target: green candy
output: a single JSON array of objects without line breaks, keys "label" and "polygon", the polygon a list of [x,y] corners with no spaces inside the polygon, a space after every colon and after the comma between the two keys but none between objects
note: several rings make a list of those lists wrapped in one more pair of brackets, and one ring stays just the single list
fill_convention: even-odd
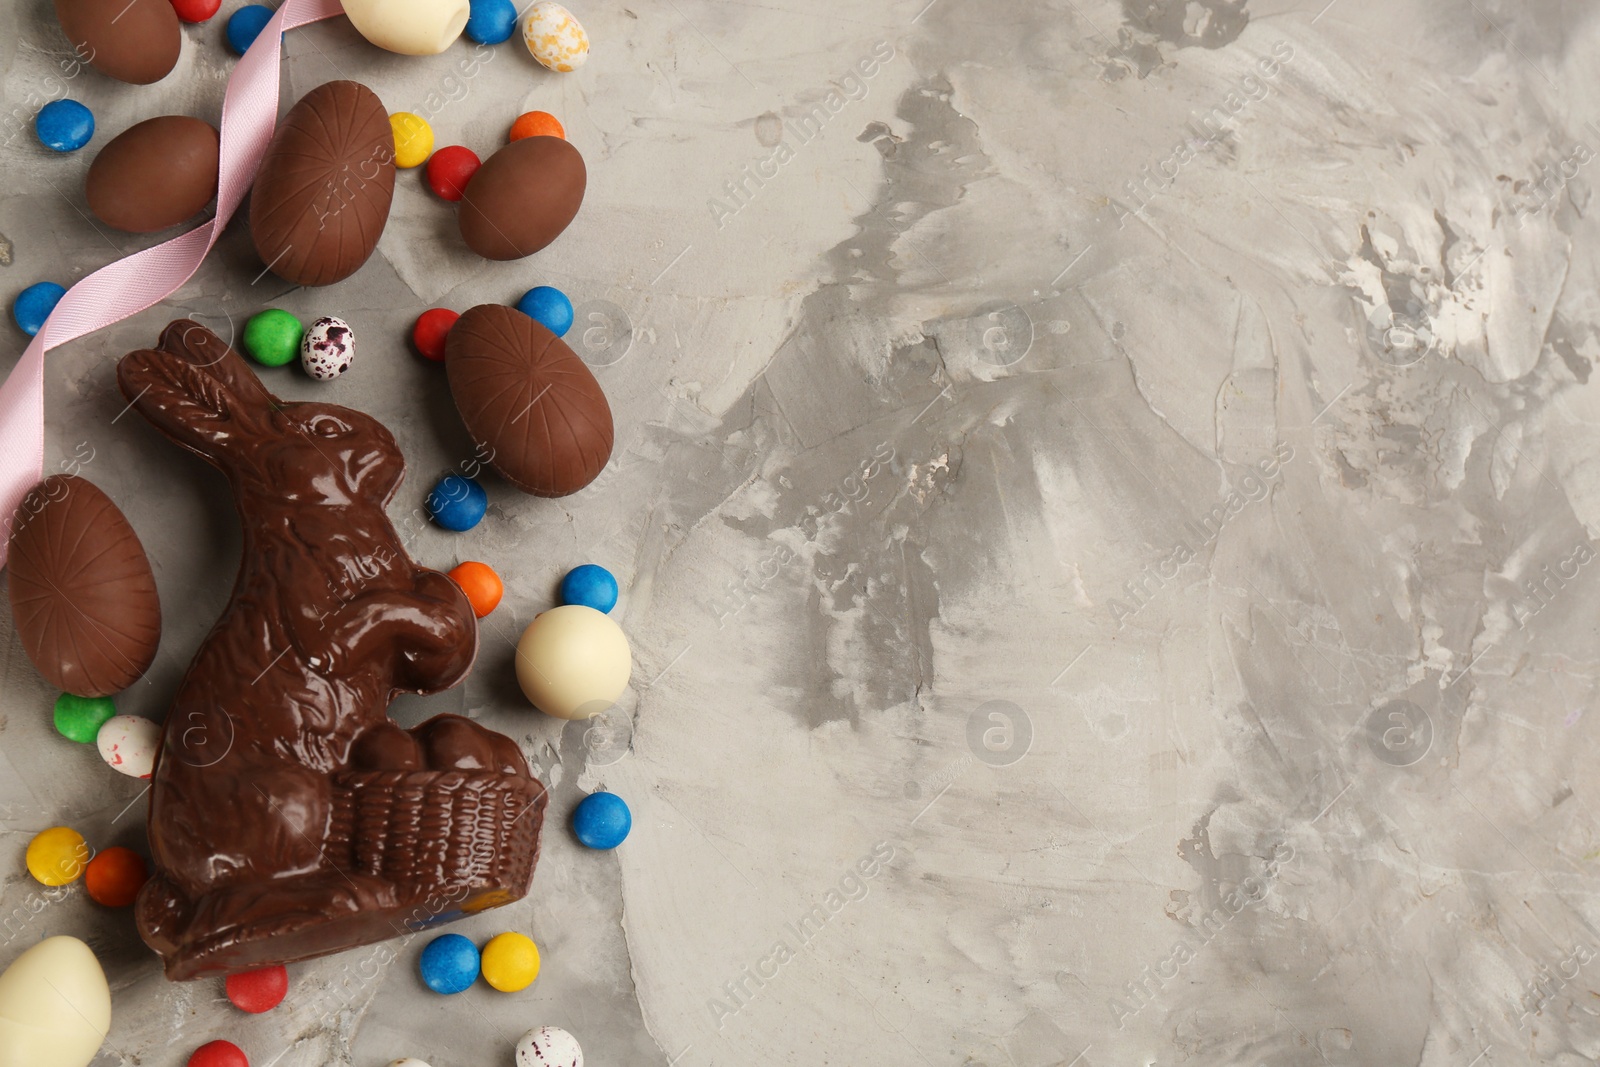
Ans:
[{"label": "green candy", "polygon": [[283,366],[298,358],[303,331],[302,325],[292,314],[280,309],[268,309],[249,318],[244,332],[243,341],[245,348],[256,361],[267,366]]},{"label": "green candy", "polygon": [[95,743],[102,724],[117,714],[111,697],[85,697],[63,692],[56,700],[54,708],[54,724],[59,733],[70,740],[82,743]]}]

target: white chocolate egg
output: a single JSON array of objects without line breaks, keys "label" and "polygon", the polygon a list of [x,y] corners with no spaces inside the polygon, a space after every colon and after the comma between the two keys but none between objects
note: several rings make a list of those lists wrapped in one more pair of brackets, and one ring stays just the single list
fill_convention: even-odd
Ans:
[{"label": "white chocolate egg", "polygon": [[95,955],[82,940],[67,936],[54,936],[41,941],[17,957],[0,976],[0,1064],[33,1067],[87,1067],[96,1056],[111,1026],[111,1001],[107,980]]},{"label": "white chocolate egg", "polygon": [[528,1031],[519,1041],[515,1053],[516,1067],[583,1067],[583,1053],[576,1039],[567,1031],[554,1027],[541,1027]]},{"label": "white chocolate egg", "polygon": [[161,742],[161,726],[152,720],[132,715],[117,715],[105,721],[97,735],[97,746],[102,757],[111,767],[123,774],[142,779],[150,779]]},{"label": "white chocolate egg", "polygon": [[523,39],[533,57],[542,65],[551,70],[565,73],[574,71],[585,63],[589,49],[588,35],[582,26],[566,8],[549,0],[541,0],[532,6],[522,20]]},{"label": "white chocolate egg", "polygon": [[369,42],[388,51],[408,55],[434,55],[444,52],[463,32],[470,14],[470,0],[343,0],[344,11],[357,31]]},{"label": "white chocolate egg", "polygon": [[622,629],[607,615],[584,605],[564,605],[539,614],[526,629],[517,646],[516,667],[520,687],[531,702],[546,714],[565,719],[585,719],[613,705],[627,687],[631,674],[631,650]]}]

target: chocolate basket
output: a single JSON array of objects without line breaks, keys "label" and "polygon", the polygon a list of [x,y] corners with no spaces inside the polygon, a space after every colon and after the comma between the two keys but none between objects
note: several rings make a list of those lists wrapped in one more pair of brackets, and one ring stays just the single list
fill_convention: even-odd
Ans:
[{"label": "chocolate basket", "polygon": [[394,883],[422,891],[459,888],[468,890],[466,911],[481,894],[521,896],[531,880],[546,795],[542,786],[532,778],[495,771],[413,771],[344,772],[334,775],[332,818],[327,853],[333,857],[348,857],[348,870],[378,875]]}]

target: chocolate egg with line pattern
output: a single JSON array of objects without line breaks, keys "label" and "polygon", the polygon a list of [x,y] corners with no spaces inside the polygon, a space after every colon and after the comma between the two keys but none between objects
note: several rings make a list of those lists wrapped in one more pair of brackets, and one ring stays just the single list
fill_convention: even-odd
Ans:
[{"label": "chocolate egg with line pattern", "polygon": [[354,273],[372,254],[387,222],[395,183],[395,144],[389,117],[380,98],[364,85],[351,81],[330,81],[310,91],[288,111],[271,140],[257,172],[250,205],[249,226],[259,256],[270,271],[295,284],[319,286],[335,283]]},{"label": "chocolate egg with line pattern", "polygon": [[161,631],[159,600],[151,566],[138,538],[125,516],[103,491],[81,476],[55,475],[33,486],[11,518],[7,566],[9,591],[16,631],[30,660],[53,686],[68,693],[88,697],[110,696],[126,688],[143,675],[155,658]]},{"label": "chocolate egg with line pattern", "polygon": [[511,483],[535,496],[558,497],[575,493],[594,480],[607,463],[613,446],[614,428],[609,404],[595,376],[567,344],[534,319],[505,305],[478,305],[461,316],[446,338],[446,372],[457,408],[474,439],[490,448],[489,463]]}]

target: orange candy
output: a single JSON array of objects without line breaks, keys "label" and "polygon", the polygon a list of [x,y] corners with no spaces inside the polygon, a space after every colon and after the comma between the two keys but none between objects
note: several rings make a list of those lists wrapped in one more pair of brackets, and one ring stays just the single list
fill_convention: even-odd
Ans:
[{"label": "orange candy", "polygon": [[540,111],[531,111],[518,117],[511,128],[509,138],[512,142],[532,136],[552,136],[565,139],[564,128],[556,118],[548,113]]},{"label": "orange candy", "polygon": [[140,889],[149,877],[145,860],[137,853],[125,847],[111,847],[100,852],[89,862],[84,875],[87,892],[95,902],[108,907],[125,907],[133,904]]},{"label": "orange candy", "polygon": [[504,591],[503,583],[496,573],[484,563],[468,560],[449,572],[449,577],[457,583],[466,594],[477,617],[482,618],[491,613],[500,602]]}]

